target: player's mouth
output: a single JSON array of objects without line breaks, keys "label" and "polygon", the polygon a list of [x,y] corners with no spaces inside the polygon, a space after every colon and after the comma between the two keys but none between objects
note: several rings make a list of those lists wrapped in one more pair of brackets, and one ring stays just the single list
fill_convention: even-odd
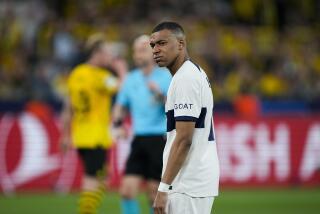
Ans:
[{"label": "player's mouth", "polygon": [[154,58],[154,59],[156,62],[157,63],[161,61],[162,61],[162,57],[161,56],[157,56],[155,57]]}]

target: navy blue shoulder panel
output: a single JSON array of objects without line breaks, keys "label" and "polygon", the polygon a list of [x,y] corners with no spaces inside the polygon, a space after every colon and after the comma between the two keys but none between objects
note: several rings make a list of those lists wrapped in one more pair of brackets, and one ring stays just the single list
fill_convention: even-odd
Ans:
[{"label": "navy blue shoulder panel", "polygon": [[166,112],[167,122],[167,132],[170,132],[175,129],[175,121],[174,114],[174,110],[172,109],[173,110],[168,110],[170,111]]},{"label": "navy blue shoulder panel", "polygon": [[200,66],[192,61],[190,58],[189,61],[195,65],[198,69],[201,73],[201,71]]},{"label": "navy blue shoulder panel", "polygon": [[166,111],[167,123],[167,132],[169,132],[175,129],[176,127],[176,121],[191,121],[195,122],[195,128],[205,128],[205,120],[207,113],[207,108],[203,107],[201,110],[199,117],[199,118],[194,117],[190,116],[180,116],[174,117],[174,109],[170,110],[167,113]]}]

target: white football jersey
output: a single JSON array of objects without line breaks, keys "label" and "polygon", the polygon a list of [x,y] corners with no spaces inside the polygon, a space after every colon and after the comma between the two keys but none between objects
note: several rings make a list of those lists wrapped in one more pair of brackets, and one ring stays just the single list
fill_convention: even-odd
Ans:
[{"label": "white football jersey", "polygon": [[172,184],[172,192],[184,193],[193,197],[205,197],[218,195],[219,179],[219,168],[213,122],[213,97],[211,87],[206,74],[200,67],[187,59],[174,75],[168,90],[166,106],[167,126],[167,140],[163,155],[163,174],[166,168],[167,163],[170,151],[176,135],[175,125],[176,121],[195,121],[195,128],[189,153],[181,169],[175,178]]}]

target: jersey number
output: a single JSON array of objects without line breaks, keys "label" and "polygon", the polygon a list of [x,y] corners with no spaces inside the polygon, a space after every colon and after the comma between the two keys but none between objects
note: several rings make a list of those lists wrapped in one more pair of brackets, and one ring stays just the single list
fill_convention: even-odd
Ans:
[{"label": "jersey number", "polygon": [[75,109],[76,113],[80,116],[83,116],[90,111],[90,101],[88,93],[87,93],[84,91],[79,91],[78,94],[78,104]]}]

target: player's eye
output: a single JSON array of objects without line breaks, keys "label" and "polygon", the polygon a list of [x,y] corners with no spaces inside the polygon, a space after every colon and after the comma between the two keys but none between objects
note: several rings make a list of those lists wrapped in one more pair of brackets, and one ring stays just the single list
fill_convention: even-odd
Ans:
[{"label": "player's eye", "polygon": [[154,48],[155,44],[154,43],[150,43],[151,48]]},{"label": "player's eye", "polygon": [[163,41],[161,41],[158,43],[160,46],[164,46],[167,42]]}]

